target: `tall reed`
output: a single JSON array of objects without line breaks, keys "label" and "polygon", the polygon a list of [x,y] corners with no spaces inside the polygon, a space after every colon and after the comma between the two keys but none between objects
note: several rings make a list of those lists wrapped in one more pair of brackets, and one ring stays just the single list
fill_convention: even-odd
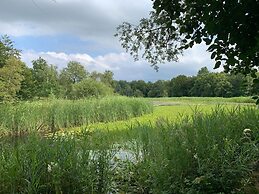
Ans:
[{"label": "tall reed", "polygon": [[111,121],[122,120],[152,112],[153,108],[151,104],[144,100],[124,97],[106,97],[108,98],[97,99],[75,100],[77,101],[63,100],[40,101],[34,102],[21,102],[17,104],[4,104],[0,105],[0,132],[24,133],[25,132],[39,130],[48,130],[55,131],[59,129],[84,125],[97,122],[107,122]]},{"label": "tall reed", "polygon": [[91,132],[84,130],[79,134],[60,136],[55,136],[48,138],[44,138],[38,135],[29,135],[15,142],[9,141],[8,137],[0,140],[0,193],[153,193],[198,194],[232,193],[236,194],[247,193],[258,193],[254,187],[255,183],[253,175],[258,165],[259,151],[258,143],[259,135],[259,111],[253,107],[228,109],[220,106],[207,115],[194,108],[194,115],[183,117],[181,122],[173,123],[168,120],[162,119],[157,120],[156,125],[139,124],[122,131],[104,131],[98,130]]}]

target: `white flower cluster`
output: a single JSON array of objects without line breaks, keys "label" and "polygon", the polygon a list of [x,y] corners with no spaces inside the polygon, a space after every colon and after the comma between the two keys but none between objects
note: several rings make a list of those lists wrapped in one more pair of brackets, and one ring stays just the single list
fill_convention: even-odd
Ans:
[{"label": "white flower cluster", "polygon": [[51,163],[47,165],[47,171],[50,172],[54,169],[58,167],[58,164],[54,162],[49,162]]}]

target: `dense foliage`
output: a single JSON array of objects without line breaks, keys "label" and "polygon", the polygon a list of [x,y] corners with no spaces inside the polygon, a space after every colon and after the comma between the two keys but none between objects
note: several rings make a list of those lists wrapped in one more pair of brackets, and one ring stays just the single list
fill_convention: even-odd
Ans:
[{"label": "dense foliage", "polygon": [[90,74],[85,68],[85,66],[75,61],[68,62],[67,66],[59,71],[55,65],[49,63],[44,59],[40,57],[37,59],[32,61],[32,68],[30,68],[19,59],[20,51],[14,48],[13,43],[8,36],[3,36],[0,40],[0,102],[7,101],[24,100],[39,99],[51,97],[71,99],[76,99],[90,97],[97,97],[111,95],[114,93],[112,88],[113,78],[113,73],[109,71],[105,71],[104,73],[98,73],[94,72]]},{"label": "dense foliage", "polygon": [[140,124],[122,131],[109,131],[99,130],[91,131],[85,130],[79,134],[71,136],[58,136],[51,138],[42,138],[38,136],[31,136],[11,142],[7,139],[1,139],[0,172],[0,192],[5,193],[148,193],[167,193],[184,194],[188,193],[211,194],[219,193],[224,194],[230,194],[257,193],[254,187],[255,181],[253,171],[258,165],[259,152],[258,147],[258,122],[259,118],[258,111],[252,108],[238,108],[227,110],[218,107],[210,114],[206,115],[196,110],[191,117],[184,117],[181,122],[175,123],[163,119],[157,120],[156,125]]},{"label": "dense foliage", "polygon": [[246,77],[240,74],[214,73],[210,72],[205,67],[200,69],[196,76],[191,76],[180,75],[169,80],[159,80],[153,83],[140,80],[136,80],[129,82],[123,80],[117,81],[113,79],[113,72],[107,70],[102,73],[98,72],[88,72],[84,65],[74,61],[70,61],[65,68],[58,70],[56,66],[48,63],[45,59],[41,58],[32,61],[32,68],[27,67],[19,58],[19,51],[14,49],[12,41],[5,36],[0,42],[4,49],[0,50],[4,66],[0,67],[0,101],[31,100],[37,99],[52,98],[78,99],[83,98],[108,96],[116,93],[127,96],[146,97],[196,96],[221,97],[249,96],[258,94],[259,89],[259,85],[254,84],[251,76]]},{"label": "dense foliage", "polygon": [[[244,1],[244,0],[213,1],[207,0],[153,0],[153,5],[154,11],[150,12],[150,17],[141,19],[138,25],[135,25],[125,22],[118,27],[115,36],[118,36],[122,46],[128,52],[137,60],[139,57],[139,52],[155,69],[159,69],[157,64],[167,61],[177,61],[180,54],[185,50],[193,47],[193,45],[202,43],[206,44],[211,55],[211,59],[215,60],[214,68],[216,69],[223,66],[225,72],[240,73],[245,75],[250,74],[253,78],[253,83],[255,88],[259,88],[259,78],[257,73],[259,66],[259,1],[251,0]],[[254,98],[259,105],[258,90]],[[226,88],[228,91],[229,84]]]},{"label": "dense foliage", "polygon": [[153,66],[166,60],[168,61],[177,60],[178,55],[184,50],[193,47],[194,44],[199,44],[203,42],[208,46],[208,50],[211,54],[211,58],[215,60],[215,68],[219,68],[222,64],[226,72],[232,71],[246,74],[250,73],[254,78],[257,71],[258,71],[259,63],[259,1],[255,0],[230,0],[226,1],[194,0],[153,0],[153,5],[154,11],[150,13],[150,18],[141,19],[139,24],[136,26],[126,22],[119,26],[117,36],[119,36],[122,46],[136,58],[138,58],[138,53],[144,49],[142,56],[148,60]]},{"label": "dense foliage", "polygon": [[126,81],[115,81],[115,91],[121,95],[132,96],[155,97],[170,97],[193,96],[200,97],[198,96],[207,97],[225,97],[248,96],[258,94],[259,86],[253,84],[252,77],[248,76],[246,77],[241,74],[235,74],[237,75],[222,73],[217,73],[209,72],[207,68],[203,66],[199,71],[196,76],[190,76],[180,75],[169,80],[160,80],[153,83],[151,82],[145,82],[142,80],[128,82]]}]

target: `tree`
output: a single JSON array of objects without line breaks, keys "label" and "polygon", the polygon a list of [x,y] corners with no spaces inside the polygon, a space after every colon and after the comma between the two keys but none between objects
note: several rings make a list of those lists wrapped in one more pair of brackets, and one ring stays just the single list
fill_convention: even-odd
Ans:
[{"label": "tree", "polygon": [[85,98],[90,97],[97,97],[111,95],[113,94],[113,89],[104,84],[104,83],[96,81],[90,78],[87,78],[77,83],[73,84],[70,98],[75,99]]},{"label": "tree", "polygon": [[206,67],[204,68],[203,66],[198,72],[197,76],[196,76],[194,84],[190,91],[193,96],[211,97],[215,96],[215,89],[217,82],[216,84],[215,74],[208,71]]},{"label": "tree", "polygon": [[107,85],[107,86],[115,88],[113,87],[115,87],[115,83],[113,79],[114,74],[113,72],[109,70],[105,70],[104,73],[101,73],[94,71],[90,74],[90,78],[91,78],[96,81],[100,81]]},{"label": "tree", "polygon": [[67,65],[67,67],[62,70],[61,73],[60,78],[63,83],[65,82],[70,84],[74,84],[79,82],[86,78],[88,74],[83,65],[76,61],[70,61]]},{"label": "tree", "polygon": [[21,83],[21,87],[17,94],[17,97],[22,100],[28,100],[33,98],[35,94],[34,89],[35,88],[32,69],[24,65],[23,68],[22,74],[24,78]]},{"label": "tree", "polygon": [[96,81],[101,81],[102,73],[96,72],[98,71],[93,71],[92,73],[91,71],[90,78]]},{"label": "tree", "polygon": [[121,95],[128,96],[133,96],[134,91],[133,90],[128,82],[124,80],[118,80],[120,81],[115,81],[115,92]]},{"label": "tree", "polygon": [[229,82],[226,74],[222,73],[214,73],[215,76],[214,77],[216,85],[215,86],[214,90],[215,96],[220,97],[228,97],[232,96],[232,87],[233,87],[231,83]]},{"label": "tree", "polygon": [[244,96],[245,94],[245,84],[246,80],[244,75],[240,74],[228,74],[228,80],[231,84],[232,85],[231,96],[235,97],[240,96]]},{"label": "tree", "polygon": [[203,67],[198,71],[197,76],[200,76],[205,75],[210,73],[207,67]]},{"label": "tree", "polygon": [[16,98],[16,95],[18,91],[19,91],[21,87],[21,83],[24,78],[23,74],[22,76],[23,67],[25,64],[23,63],[18,59],[14,57],[11,57],[5,61],[5,63],[4,67],[0,68],[0,101],[10,101]]},{"label": "tree", "polygon": [[[250,96],[253,95],[258,95],[259,89],[259,84],[254,84],[254,80],[251,76],[247,76],[246,79],[245,83],[246,89],[245,94]],[[257,72],[257,76],[259,77],[259,72]]]},{"label": "tree", "polygon": [[12,57],[19,59],[20,55],[20,51],[18,49],[14,48],[13,41],[11,40],[10,39],[7,35],[5,35],[0,38],[0,68],[2,68],[6,63],[6,61]]},{"label": "tree", "polygon": [[148,86],[149,85],[144,82],[146,81],[140,80],[133,80],[135,81],[131,81],[130,84],[131,87],[134,91],[134,96],[142,96],[147,97],[148,95],[149,90]]},{"label": "tree", "polygon": [[148,97],[167,97],[168,95],[168,82],[163,80],[159,80],[154,83],[152,85],[149,92],[148,93]]},{"label": "tree", "polygon": [[146,58],[156,69],[158,63],[166,61],[176,61],[183,50],[193,47],[194,44],[199,44],[203,42],[208,46],[208,50],[211,54],[211,58],[215,60],[215,69],[223,65],[225,72],[240,72],[244,74],[250,74],[254,77],[256,77],[255,73],[258,71],[259,63],[259,1],[251,0],[230,0],[226,1],[196,0],[154,0],[153,7],[155,11],[150,13],[150,18],[142,19],[137,26],[133,26],[132,24],[125,22],[117,28],[117,32],[116,36],[119,36],[122,46],[137,60],[139,52],[143,49],[142,57]]},{"label": "tree", "polygon": [[114,75],[112,71],[106,70],[105,71],[102,75],[100,81],[107,85],[107,86],[112,87],[113,87],[114,83],[113,77]]},{"label": "tree", "polygon": [[21,62],[19,58],[20,56],[20,51],[14,48],[13,43],[13,41],[6,35],[1,37],[0,38],[0,101],[13,100],[16,96],[17,92],[19,91],[21,86],[21,82],[24,78],[22,74],[24,63]]},{"label": "tree", "polygon": [[36,60],[32,61],[33,67],[32,71],[32,75],[34,82],[34,96],[41,97],[47,97],[51,94],[58,94],[59,87],[58,84],[58,75],[56,67],[47,63],[47,61],[40,57]]},{"label": "tree", "polygon": [[72,91],[72,88],[73,84],[79,83],[81,81],[86,78],[87,78],[88,74],[88,73],[84,67],[83,65],[78,62],[74,61],[70,61],[67,65],[67,67],[61,70],[61,72],[59,78],[60,85],[62,86],[63,96],[66,97],[70,96]]},{"label": "tree", "polygon": [[171,80],[169,83],[169,96],[174,96],[179,97],[184,96],[188,96],[190,95],[190,91],[194,84],[194,78],[192,77],[188,77],[184,75],[180,75],[172,79]]}]

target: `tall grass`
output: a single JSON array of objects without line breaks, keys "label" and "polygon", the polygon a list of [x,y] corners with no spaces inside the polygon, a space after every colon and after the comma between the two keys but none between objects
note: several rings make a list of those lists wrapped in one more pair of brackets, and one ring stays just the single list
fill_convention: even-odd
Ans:
[{"label": "tall grass", "polygon": [[107,193],[107,192],[111,186],[111,170],[110,162],[114,153],[108,144],[104,145],[103,139],[95,140],[102,142],[102,145],[95,144],[93,149],[89,136],[86,134],[77,139],[70,137],[58,137],[54,139],[40,138],[39,136],[29,135],[15,144],[6,142],[0,146],[2,146],[0,162],[0,193]]},{"label": "tall grass", "polygon": [[162,119],[157,120],[156,125],[142,124],[130,127],[126,130],[105,132],[98,130],[91,132],[83,130],[81,134],[76,134],[72,136],[56,136],[52,138],[42,138],[38,136],[28,136],[14,143],[5,139],[1,141],[0,170],[0,193],[167,193],[184,194],[247,193],[258,192],[252,189],[255,183],[252,175],[255,167],[258,163],[259,153],[258,143],[259,135],[259,111],[253,108],[240,108],[226,109],[219,106],[208,114],[204,114],[195,108],[193,116],[184,117],[181,122],[175,123]]},{"label": "tall grass", "polygon": [[[134,184],[129,183],[133,180],[128,180],[128,184],[134,187],[129,187],[128,191],[137,187],[148,193],[173,193],[177,194],[192,193],[206,194],[223,193],[256,193],[259,191],[253,190],[246,191],[255,185],[252,173],[259,164],[259,114],[258,110],[251,108],[244,109],[239,107],[227,110],[222,107],[217,107],[209,114],[204,114],[195,109],[193,116],[184,118],[181,123],[172,123],[167,120],[158,120],[156,126],[146,125],[140,125],[134,135],[139,137],[132,140],[133,144],[137,144],[138,149],[142,155],[142,160],[137,163],[131,162],[131,170],[128,170],[134,178]],[[244,130],[249,128],[252,131]]]},{"label": "tall grass", "polygon": [[17,104],[0,104],[0,130],[3,132],[10,132],[23,133],[28,131],[43,130],[48,130],[55,131],[59,129],[84,125],[97,122],[105,122],[128,119],[132,117],[140,116],[146,113],[152,112],[153,108],[151,104],[142,99],[137,99],[122,97],[109,97],[105,98],[99,99],[77,100],[75,101],[63,100],[42,101],[34,102],[21,102]]}]

